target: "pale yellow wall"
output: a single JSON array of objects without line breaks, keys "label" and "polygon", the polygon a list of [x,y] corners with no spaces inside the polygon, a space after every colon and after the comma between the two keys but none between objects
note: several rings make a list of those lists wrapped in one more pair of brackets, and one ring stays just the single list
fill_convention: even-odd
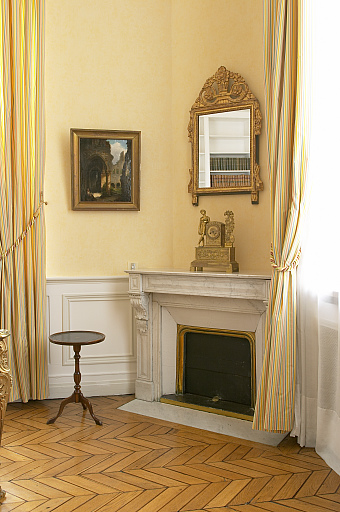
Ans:
[{"label": "pale yellow wall", "polygon": [[[199,208],[193,207],[187,190],[190,155],[187,133],[189,110],[204,82],[221,65],[242,74],[263,107],[262,20],[262,0],[123,0],[46,0],[46,109],[47,143],[45,199],[49,202],[46,211],[47,237],[47,276],[106,276],[123,274],[128,261],[137,261],[140,267],[188,267],[194,255],[200,206],[205,208],[212,219],[222,220],[225,208],[235,211],[237,257],[242,270],[269,271],[269,199],[267,173],[265,162],[265,136],[261,137],[261,168],[266,190],[260,194],[260,205],[251,205],[250,196],[229,196],[200,198]],[[141,183],[141,212],[118,211],[98,212],[72,211],[69,134],[70,128],[137,130],[142,132]]]},{"label": "pale yellow wall", "polygon": [[222,64],[230,70],[241,74],[260,103],[260,107],[264,116],[263,53],[263,41],[262,0],[173,0],[173,43],[172,48],[173,70],[173,135],[175,160],[174,165],[174,181],[176,185],[174,192],[174,266],[184,267],[194,259],[194,249],[199,238],[197,234],[201,208],[205,209],[212,220],[224,221],[223,213],[227,210],[233,210],[235,215],[236,258],[240,265],[240,271],[270,272],[269,256],[270,244],[269,191],[265,130],[263,124],[260,145],[260,157],[261,175],[265,189],[260,195],[259,205],[252,205],[250,195],[200,196],[198,207],[192,206],[190,194],[186,193],[189,177],[188,171],[191,161],[190,146],[188,142],[187,129],[190,108],[196,99],[207,78],[213,75]]},{"label": "pale yellow wall", "polygon": [[[138,261],[140,266],[170,266],[172,262],[172,210],[171,121],[171,102],[169,96],[171,89],[171,2],[165,0],[46,0],[46,100],[47,152],[45,197],[48,202],[46,209],[47,237],[47,276],[105,276],[122,274],[129,261]],[[113,211],[100,212],[72,211],[69,134],[70,128],[141,130],[141,212]]]}]

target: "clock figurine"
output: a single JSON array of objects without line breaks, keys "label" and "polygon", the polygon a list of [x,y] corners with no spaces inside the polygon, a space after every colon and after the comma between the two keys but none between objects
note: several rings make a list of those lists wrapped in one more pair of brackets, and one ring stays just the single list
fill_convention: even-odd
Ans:
[{"label": "clock figurine", "polygon": [[198,231],[200,238],[198,242],[198,246],[195,248],[196,258],[191,264],[190,269],[194,271],[203,271],[204,267],[209,270],[222,271],[230,273],[239,271],[239,265],[235,260],[235,256],[234,237],[233,233],[234,229],[234,213],[229,210],[224,213],[225,221],[224,223],[217,221],[211,221],[205,210],[200,210],[201,216]]}]

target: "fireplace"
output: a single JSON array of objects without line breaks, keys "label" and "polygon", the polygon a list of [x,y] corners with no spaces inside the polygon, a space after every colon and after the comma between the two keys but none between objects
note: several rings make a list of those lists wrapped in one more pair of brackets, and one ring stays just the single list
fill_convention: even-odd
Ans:
[{"label": "fireplace", "polygon": [[255,399],[255,333],[251,332],[235,331],[178,325],[177,330],[176,385],[176,393],[161,396],[160,401],[162,402],[249,420],[253,418]]},{"label": "fireplace", "polygon": [[[276,445],[283,439],[284,435],[252,430],[252,413],[259,378],[261,374],[264,346],[264,329],[270,282],[270,276],[247,274],[233,274],[168,270],[129,270],[129,295],[135,314],[137,345],[137,377],[135,383],[135,399],[122,407],[124,410],[234,436],[269,444]],[[187,326],[201,336],[214,334],[218,338],[216,353],[223,342],[221,336],[233,336],[234,349],[229,350],[229,354],[234,351],[236,342],[247,346],[247,356],[241,354],[241,360],[236,364],[244,363],[247,367],[245,375],[235,374],[227,377],[234,386],[243,379],[243,391],[238,390],[239,395],[248,395],[231,408],[229,390],[220,391],[216,384],[209,393],[209,407],[192,407],[196,404],[180,403],[180,395],[184,395],[178,386],[179,379],[177,358],[177,333]],[[189,384],[189,395],[196,395],[196,391]],[[198,381],[192,376],[184,377],[192,381]],[[173,403],[165,402],[173,399]]]}]

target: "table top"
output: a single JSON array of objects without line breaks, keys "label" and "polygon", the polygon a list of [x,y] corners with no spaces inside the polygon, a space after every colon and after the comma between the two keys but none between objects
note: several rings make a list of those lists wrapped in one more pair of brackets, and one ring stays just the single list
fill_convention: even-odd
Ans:
[{"label": "table top", "polygon": [[61,345],[70,345],[68,346],[77,345],[88,345],[98,343],[105,339],[105,335],[102,333],[94,331],[65,331],[63,332],[55,333],[50,335],[49,338],[50,342]]}]

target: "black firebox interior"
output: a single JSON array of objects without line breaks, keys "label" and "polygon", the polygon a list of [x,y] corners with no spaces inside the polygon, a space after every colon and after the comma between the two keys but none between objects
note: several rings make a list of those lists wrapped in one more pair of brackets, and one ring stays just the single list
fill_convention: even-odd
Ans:
[{"label": "black firebox interior", "polygon": [[175,395],[167,395],[162,397],[180,405],[186,405],[201,409],[215,409],[215,412],[222,411],[230,412],[231,415],[252,418],[254,410],[254,359],[252,339],[250,333],[216,332],[204,331],[188,330],[183,336],[183,345],[180,351],[183,361],[176,361],[181,373],[177,378],[177,382],[181,382]]}]

